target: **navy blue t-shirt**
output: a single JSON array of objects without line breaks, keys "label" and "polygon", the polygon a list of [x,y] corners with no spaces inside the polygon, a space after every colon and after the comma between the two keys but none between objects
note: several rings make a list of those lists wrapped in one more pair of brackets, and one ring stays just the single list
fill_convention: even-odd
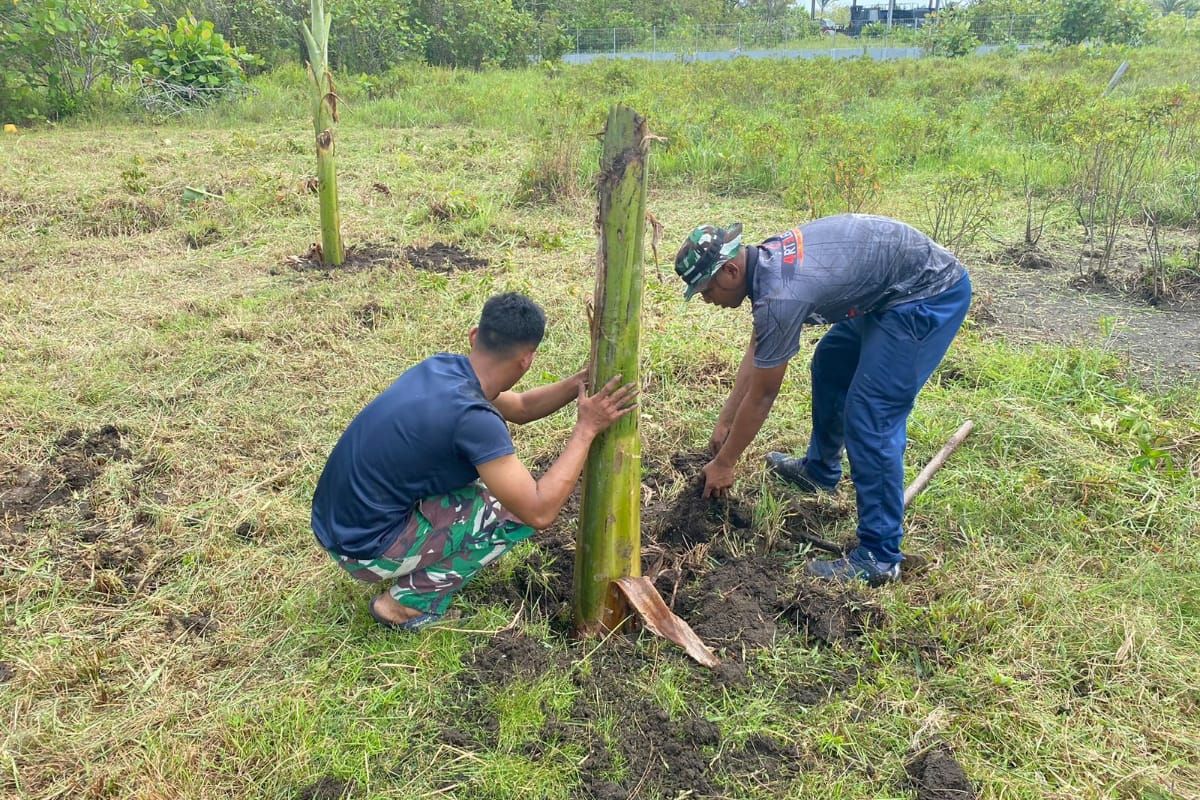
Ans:
[{"label": "navy blue t-shirt", "polygon": [[467,356],[442,353],[432,356],[408,370],[355,417],[332,451],[315,490],[311,522],[316,537],[324,548],[353,558],[368,559],[383,554],[406,525],[418,501],[464,487],[479,477],[476,466],[515,452],[509,430],[496,408],[487,400]]}]

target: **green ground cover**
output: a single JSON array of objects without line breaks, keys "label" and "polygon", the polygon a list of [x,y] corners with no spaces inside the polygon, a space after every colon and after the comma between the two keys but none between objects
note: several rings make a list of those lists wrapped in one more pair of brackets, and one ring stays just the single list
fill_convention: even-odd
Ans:
[{"label": "green ground cover", "polygon": [[[546,306],[550,330],[527,384],[574,373],[588,353],[585,305],[593,290],[594,134],[615,99],[644,111],[655,133],[649,206],[665,227],[661,281],[647,268],[642,429],[652,505],[683,490],[669,457],[705,444],[750,328],[748,314],[682,304],[668,264],[676,242],[697,221],[742,219],[752,239],[851,204],[924,224],[949,175],[998,174],[984,235],[963,244],[968,264],[1022,238],[1022,158],[1034,152],[1035,195],[1051,209],[1048,238],[1074,253],[1080,242],[1068,195],[1087,123],[1161,111],[1147,180],[1184,268],[1196,225],[1185,188],[1195,168],[1195,113],[1196,50],[1074,51],[1018,57],[887,63],[620,64],[473,74],[407,67],[374,79],[345,77],[339,156],[345,241],[394,251],[371,270],[298,272],[289,261],[318,236],[316,199],[302,184],[313,168],[299,71],[266,76],[246,101],[180,122],[94,122],[0,138],[0,504],[0,713],[0,793],[14,797],[360,797],[561,798],[592,795],[601,776],[639,797],[679,796],[670,774],[679,752],[635,763],[617,741],[650,720],[716,726],[693,740],[716,797],[911,798],[904,767],[913,751],[941,739],[987,798],[1191,798],[1200,796],[1200,566],[1194,542],[1200,523],[1200,418],[1193,384],[1149,392],[1114,354],[1097,347],[1015,344],[977,308],[912,416],[909,467],[914,473],[966,417],[977,431],[911,510],[907,548],[932,562],[920,578],[855,600],[879,612],[863,635],[831,646],[781,621],[773,646],[745,651],[746,681],[717,682],[658,641],[569,643],[536,596],[553,571],[538,543],[518,551],[467,592],[460,629],[404,638],[377,629],[365,612],[366,592],[335,572],[308,532],[308,501],[327,452],[352,415],[405,368],[438,349],[461,350],[484,298],[499,290],[527,291]],[[794,572],[805,555],[784,536],[787,491],[760,468],[764,451],[802,447],[808,432],[808,374],[799,362],[740,472],[739,491],[754,507],[754,530],[722,532],[721,547],[746,557],[769,548]],[[486,269],[445,274],[413,269],[397,251],[441,241],[488,260]],[[569,411],[513,432],[526,463],[553,457],[573,422]],[[470,656],[495,660],[515,640],[540,670],[499,681]],[[818,507],[828,539],[853,533],[852,498],[846,492]],[[788,755],[774,769],[743,756],[764,740]],[[1119,91],[1105,101],[1098,94],[1123,57],[1133,65]],[[186,185],[224,198],[182,205]],[[613,757],[595,770],[597,741]]]}]

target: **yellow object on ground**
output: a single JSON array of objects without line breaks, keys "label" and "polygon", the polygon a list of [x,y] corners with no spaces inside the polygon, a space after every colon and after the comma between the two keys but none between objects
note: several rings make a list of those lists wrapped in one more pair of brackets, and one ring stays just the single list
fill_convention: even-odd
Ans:
[{"label": "yellow object on ground", "polygon": [[9,123],[4,125],[4,132],[7,134],[14,134],[18,132],[17,125]]}]

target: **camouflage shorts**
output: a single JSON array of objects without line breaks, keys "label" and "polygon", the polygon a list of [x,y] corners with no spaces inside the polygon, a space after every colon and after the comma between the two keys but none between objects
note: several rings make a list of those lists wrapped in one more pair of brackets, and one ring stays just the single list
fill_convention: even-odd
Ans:
[{"label": "camouflage shorts", "polygon": [[396,578],[389,592],[401,604],[421,611],[444,614],[454,595],[482,568],[534,533],[534,529],[520,522],[509,512],[479,483],[472,484],[445,495],[427,498],[418,503],[405,529],[384,554],[373,559],[356,559],[330,552],[331,556],[354,578],[371,583]]}]

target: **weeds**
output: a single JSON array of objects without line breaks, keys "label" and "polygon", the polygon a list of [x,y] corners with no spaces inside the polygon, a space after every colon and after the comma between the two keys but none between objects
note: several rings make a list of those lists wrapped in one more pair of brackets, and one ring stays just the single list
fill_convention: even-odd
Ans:
[{"label": "weeds", "polygon": [[999,175],[992,170],[983,174],[973,174],[959,170],[950,172],[937,184],[931,199],[927,200],[926,211],[929,232],[933,239],[954,252],[961,253],[971,248],[990,223],[992,214],[999,195]]}]

